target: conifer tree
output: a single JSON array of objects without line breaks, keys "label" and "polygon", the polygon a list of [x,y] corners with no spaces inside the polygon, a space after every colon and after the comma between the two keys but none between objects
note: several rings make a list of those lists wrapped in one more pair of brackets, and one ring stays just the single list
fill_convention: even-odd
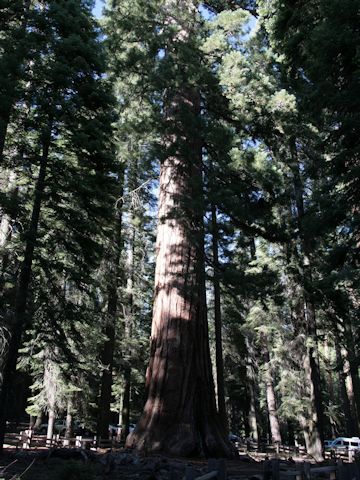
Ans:
[{"label": "conifer tree", "polygon": [[[100,251],[98,240],[106,231],[106,220],[113,192],[113,182],[111,175],[113,168],[113,158],[110,140],[112,116],[112,97],[106,83],[101,77],[104,70],[101,46],[98,41],[88,2],[59,0],[39,9],[33,4],[33,30],[39,38],[35,60],[32,66],[25,100],[29,109],[28,122],[31,133],[28,137],[26,146],[29,160],[36,173],[27,193],[30,204],[31,218],[21,239],[22,260],[20,264],[14,303],[6,319],[6,328],[9,336],[8,345],[2,355],[1,378],[1,445],[6,412],[5,407],[23,333],[30,320],[28,308],[32,272],[35,260],[41,264],[44,259],[39,246],[40,241],[48,247],[55,241],[58,247],[44,272],[70,267],[61,263],[60,243],[72,254],[75,265],[82,257],[90,268]],[[48,224],[51,216],[54,222],[47,235],[42,229]],[[61,233],[61,223],[67,227]],[[97,222],[101,217],[102,225]]]}]

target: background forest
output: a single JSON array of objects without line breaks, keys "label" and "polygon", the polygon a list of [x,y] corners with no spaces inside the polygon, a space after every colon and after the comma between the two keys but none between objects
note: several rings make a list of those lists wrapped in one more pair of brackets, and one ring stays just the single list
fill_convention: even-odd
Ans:
[{"label": "background forest", "polygon": [[[69,436],[76,420],[106,438],[109,423],[122,424],[124,437],[140,416],[146,399],[145,374],[149,361],[156,253],[155,248],[160,167],[175,153],[169,153],[169,138],[184,137],[182,155],[192,156],[195,148],[202,154],[202,184],[195,194],[182,199],[177,216],[193,219],[191,211],[203,212],[205,275],[210,346],[219,416],[226,430],[256,442],[304,443],[308,451],[319,458],[325,437],[360,435],[359,322],[359,245],[360,9],[358,0],[210,0],[206,2],[163,0],[109,0],[100,19],[94,18],[92,0],[0,0],[0,446],[4,440],[5,421],[29,421],[38,424],[66,417]],[[195,90],[199,107],[196,116],[183,107]]]}]

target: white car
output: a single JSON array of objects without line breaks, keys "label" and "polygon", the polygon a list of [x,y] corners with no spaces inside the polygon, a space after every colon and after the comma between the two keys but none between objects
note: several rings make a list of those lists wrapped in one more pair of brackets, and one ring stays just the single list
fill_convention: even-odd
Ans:
[{"label": "white car", "polygon": [[354,451],[359,451],[360,449],[360,438],[358,437],[337,437],[331,444],[329,448],[332,450],[343,451],[347,450]]},{"label": "white car", "polygon": [[[124,427],[120,424],[109,424],[109,433],[113,436],[121,436],[123,428]],[[134,430],[135,426],[134,424],[129,424],[129,433],[130,433]]]},{"label": "white car", "polygon": [[325,440],[324,442],[324,446],[325,450],[331,449],[331,446],[333,442],[333,440]]}]

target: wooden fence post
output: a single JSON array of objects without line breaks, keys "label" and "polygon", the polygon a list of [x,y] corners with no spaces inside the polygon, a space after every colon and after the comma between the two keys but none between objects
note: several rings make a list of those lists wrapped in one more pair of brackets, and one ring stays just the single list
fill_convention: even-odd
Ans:
[{"label": "wooden fence post", "polygon": [[22,440],[22,448],[25,449],[30,449],[31,443],[32,434],[32,430],[26,430],[22,432],[20,432]]},{"label": "wooden fence post", "polygon": [[279,455],[280,453],[280,442],[278,441],[275,442],[275,446],[276,454]]},{"label": "wooden fence post", "polygon": [[81,448],[82,444],[82,436],[76,436],[75,445],[76,448]]},{"label": "wooden fence post", "polygon": [[355,451],[350,449],[348,451],[348,459],[350,463],[353,463],[355,459]]}]

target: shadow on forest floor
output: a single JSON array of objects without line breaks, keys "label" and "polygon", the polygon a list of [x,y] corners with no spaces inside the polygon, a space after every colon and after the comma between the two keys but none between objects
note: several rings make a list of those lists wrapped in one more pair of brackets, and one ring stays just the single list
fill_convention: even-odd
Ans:
[{"label": "shadow on forest floor", "polygon": [[[107,478],[114,480],[179,480],[185,478],[185,471],[188,466],[192,466],[193,474],[195,479],[208,471],[207,461],[203,459],[196,459],[174,458],[158,455],[147,456],[136,454],[128,450],[107,451],[99,452],[86,450],[64,449],[28,451],[17,451],[8,449],[4,451],[3,455],[0,459],[0,480],[15,480],[19,478],[25,480],[101,480]],[[232,480],[250,478],[263,479],[264,463],[261,459],[257,461],[246,455],[240,455],[238,459],[226,461],[227,479]],[[291,468],[291,464],[285,461],[289,468]]]}]

